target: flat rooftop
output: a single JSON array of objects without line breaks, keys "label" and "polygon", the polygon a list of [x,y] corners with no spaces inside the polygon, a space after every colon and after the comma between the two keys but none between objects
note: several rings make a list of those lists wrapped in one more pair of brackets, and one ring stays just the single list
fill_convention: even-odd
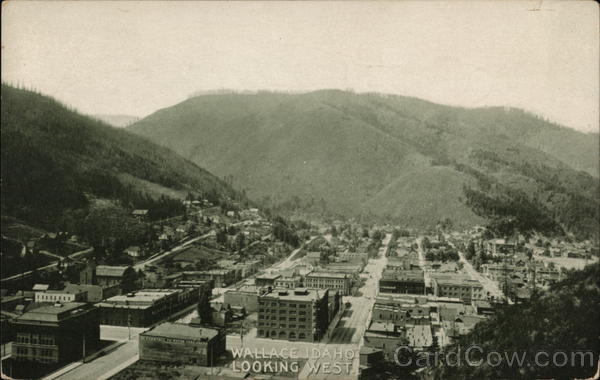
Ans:
[{"label": "flat rooftop", "polygon": [[136,292],[129,295],[118,295],[111,297],[104,301],[104,303],[110,303],[112,302],[116,303],[137,302],[146,302],[150,303],[165,297],[172,294],[179,292],[179,290],[175,289],[166,289],[162,290],[158,289],[152,290],[141,290]]},{"label": "flat rooftop", "polygon": [[87,304],[80,302],[69,302],[71,303],[66,303],[47,306],[42,306],[29,311],[18,317],[16,321],[23,322],[31,321],[36,322],[57,322],[70,316],[77,314],[79,310],[83,311],[88,309]]},{"label": "flat rooftop", "polygon": [[185,339],[187,340],[192,339],[200,340],[211,339],[218,335],[218,330],[204,327],[194,327],[186,324],[176,323],[164,323],[140,334],[144,336],[149,336],[170,338]]},{"label": "flat rooftop", "polygon": [[396,280],[400,281],[405,280],[420,281],[424,281],[424,272],[421,270],[413,270],[395,271],[391,271],[385,270],[382,274],[382,279],[387,280]]},{"label": "flat rooftop", "polygon": [[266,298],[272,298],[278,299],[284,301],[316,301],[322,299],[326,292],[322,289],[300,288],[293,290],[276,288],[269,293],[259,296],[259,299]]},{"label": "flat rooftop", "polygon": [[343,279],[347,278],[347,274],[343,273],[329,272],[324,272],[318,271],[320,272],[312,272],[306,275],[306,277],[317,277],[332,278]]}]

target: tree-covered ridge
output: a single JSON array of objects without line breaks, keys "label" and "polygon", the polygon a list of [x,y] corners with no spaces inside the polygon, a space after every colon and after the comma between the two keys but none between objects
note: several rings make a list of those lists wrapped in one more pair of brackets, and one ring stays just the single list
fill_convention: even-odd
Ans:
[{"label": "tree-covered ridge", "polygon": [[416,226],[431,226],[445,218],[451,218],[459,228],[482,223],[487,219],[513,218],[520,228],[538,229],[548,233],[564,231],[582,237],[597,237],[599,221],[599,134],[585,134],[560,126],[519,110],[496,107],[473,109],[445,106],[417,99],[391,95],[363,94],[334,90],[324,90],[301,94],[264,93],[248,94],[226,93],[196,96],[172,107],[160,110],[130,126],[130,130],[174,150],[183,156],[229,178],[237,186],[248,189],[248,195],[281,212],[298,210],[335,215],[383,218]]},{"label": "tree-covered ridge", "polygon": [[101,122],[76,113],[52,99],[33,92],[2,85],[1,102],[2,214],[14,216],[36,225],[54,229],[66,210],[85,209],[92,198],[106,198],[118,201],[124,208],[143,208],[151,210],[151,217],[159,218],[182,212],[181,202],[163,194],[149,194],[135,183],[123,181],[120,177],[126,173],[129,177],[155,184],[157,189],[166,189],[183,194],[191,192],[218,199],[234,193],[229,186],[203,169],[181,158],[167,149],[126,131],[113,128]]},{"label": "tree-covered ridge", "polygon": [[[504,306],[490,319],[476,325],[472,332],[462,337],[459,342],[447,348],[445,354],[459,351],[463,353],[473,344],[482,348],[482,354],[473,355],[472,362],[478,362],[480,357],[485,358],[490,351],[527,354],[524,364],[510,366],[507,361],[498,366],[485,364],[470,366],[464,360],[460,366],[440,365],[432,371],[436,379],[529,379],[549,378],[558,379],[591,378],[596,373],[600,352],[600,325],[597,314],[600,309],[600,264],[596,263],[578,271],[572,271],[565,280],[551,286],[549,290],[535,294],[529,302]],[[592,358],[581,364],[581,358],[577,352],[593,352]],[[563,354],[558,354],[555,363],[551,358],[557,352],[564,352],[569,359],[567,364],[563,366]],[[535,355],[543,350],[550,355],[540,354],[536,366]],[[577,360],[571,361],[572,356]]]}]

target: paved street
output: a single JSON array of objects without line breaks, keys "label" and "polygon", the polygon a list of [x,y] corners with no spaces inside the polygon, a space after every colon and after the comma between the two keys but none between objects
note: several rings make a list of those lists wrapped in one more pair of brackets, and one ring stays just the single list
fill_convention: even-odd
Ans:
[{"label": "paved street", "polygon": [[[352,350],[354,354],[352,358],[333,359],[330,357],[310,358],[300,373],[299,378],[322,379],[357,378],[358,374],[360,348],[364,345],[363,335],[370,321],[372,310],[378,291],[378,282],[387,263],[387,259],[385,255],[391,240],[391,234],[387,234],[383,241],[377,258],[369,260],[363,272],[368,275],[365,283],[360,289],[362,296],[356,297],[348,296],[344,298],[344,303],[348,302],[352,305],[346,310],[333,332],[329,340],[322,341],[317,347],[322,351],[326,350],[330,352],[338,351],[345,352]],[[327,364],[336,362],[341,365],[341,373],[335,368],[331,368],[329,373],[325,373],[324,369]]]},{"label": "paved street", "polygon": [[[505,297],[503,293],[500,289],[496,281],[494,281],[484,276],[476,270],[468,260],[464,256],[463,252],[459,252],[459,256],[460,260],[463,264],[463,268],[469,275],[473,279],[477,280],[481,283],[484,288],[484,290],[492,296],[500,299],[504,299]],[[509,300],[509,304],[513,302]]]},{"label": "paved street", "polygon": [[142,270],[148,265],[150,265],[157,261],[162,259],[170,255],[178,252],[197,241],[202,240],[214,235],[212,231],[206,234],[189,240],[177,246],[170,250],[152,257],[144,261],[138,263],[134,265],[135,271],[142,269]]},{"label": "paved street", "polygon": [[125,343],[106,355],[102,355],[92,361],[82,364],[71,370],[59,376],[52,376],[52,379],[65,380],[98,379],[105,379],[115,374],[139,359],[138,352],[138,334],[148,329],[144,328],[131,328],[131,340],[129,340],[129,331],[127,327],[101,325],[101,340],[121,341]]}]

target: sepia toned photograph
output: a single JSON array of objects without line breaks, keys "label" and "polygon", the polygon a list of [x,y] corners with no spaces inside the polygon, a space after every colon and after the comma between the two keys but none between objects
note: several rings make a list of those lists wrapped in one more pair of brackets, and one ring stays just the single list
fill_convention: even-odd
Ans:
[{"label": "sepia toned photograph", "polygon": [[600,7],[595,1],[192,1],[8,0],[1,3],[1,361],[0,379],[87,380],[487,380],[599,380],[600,376]]}]

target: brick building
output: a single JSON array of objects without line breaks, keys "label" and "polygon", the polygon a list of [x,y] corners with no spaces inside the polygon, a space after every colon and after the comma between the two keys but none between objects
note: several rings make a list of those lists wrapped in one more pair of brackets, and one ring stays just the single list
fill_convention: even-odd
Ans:
[{"label": "brick building", "polygon": [[398,271],[385,269],[379,282],[379,289],[380,293],[412,294],[425,294],[425,287],[424,272],[420,270],[410,270]]},{"label": "brick building", "polygon": [[329,291],[325,290],[300,288],[295,290],[279,289],[259,296],[259,301],[257,336],[263,338],[281,339],[285,340],[313,342],[319,341],[327,330],[329,322]]},{"label": "brick building", "polygon": [[327,272],[311,272],[305,276],[304,285],[306,288],[323,289],[330,289],[338,291],[343,295],[348,295],[350,291],[350,279],[348,275],[343,273]]},{"label": "brick building", "polygon": [[125,295],[120,295],[109,298],[97,305],[100,309],[100,316],[101,324],[122,326],[143,327],[148,326],[159,321],[164,318],[193,304],[198,301],[199,293],[198,288],[185,288],[183,289],[154,289],[142,290]]},{"label": "brick building", "polygon": [[163,323],[139,335],[139,355],[141,360],[155,361],[172,363],[193,364],[203,366],[211,366],[216,362],[219,357],[225,353],[226,345],[226,336],[220,330],[202,327],[194,327],[186,324],[168,323]]},{"label": "brick building", "polygon": [[80,360],[84,354],[84,345],[86,355],[90,354],[99,346],[100,338],[98,309],[89,304],[76,302],[43,306],[26,312],[11,322],[15,332],[15,340],[12,346],[12,354],[15,361],[20,362],[32,363],[32,365],[53,366]]}]

